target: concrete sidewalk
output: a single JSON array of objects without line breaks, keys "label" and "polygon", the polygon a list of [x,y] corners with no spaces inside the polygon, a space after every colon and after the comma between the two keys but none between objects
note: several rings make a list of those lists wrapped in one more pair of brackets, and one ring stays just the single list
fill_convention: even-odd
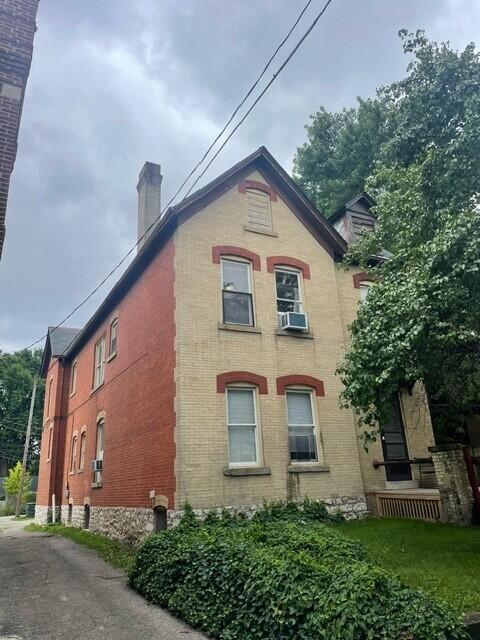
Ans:
[{"label": "concrete sidewalk", "polygon": [[0,521],[0,640],[74,640],[78,638],[85,640],[205,640],[205,636],[194,631],[159,608],[148,603],[127,587],[124,574],[107,564],[93,551],[76,544],[71,540],[45,533],[24,532],[25,521],[2,517]]}]

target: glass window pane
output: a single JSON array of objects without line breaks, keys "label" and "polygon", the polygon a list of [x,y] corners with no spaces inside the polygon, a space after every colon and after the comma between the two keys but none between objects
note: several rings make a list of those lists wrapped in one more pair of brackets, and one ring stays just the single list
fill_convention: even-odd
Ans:
[{"label": "glass window pane", "polygon": [[224,322],[226,323],[241,324],[253,326],[253,318],[252,299],[250,294],[244,293],[238,293],[227,291],[223,291],[223,308]]},{"label": "glass window pane", "polygon": [[290,272],[276,271],[275,274],[276,280],[277,298],[295,301],[300,299],[299,290],[299,281],[298,274]]},{"label": "glass window pane", "polygon": [[230,389],[227,391],[228,411],[228,421],[230,425],[240,425],[244,424],[249,425],[255,425],[255,418],[253,390],[243,389]]},{"label": "glass window pane", "polygon": [[252,463],[256,462],[255,426],[229,426],[229,441],[230,463]]},{"label": "glass window pane", "polygon": [[287,393],[288,423],[290,425],[313,425],[313,421],[311,401],[311,397],[309,392],[303,393]]},{"label": "glass window pane", "polygon": [[290,458],[297,461],[309,461],[317,459],[315,438],[312,427],[308,432],[302,433],[295,430],[291,430],[289,436]]},{"label": "glass window pane", "polygon": [[249,264],[224,260],[222,262],[223,286],[223,290],[239,292],[250,293],[249,280]]},{"label": "glass window pane", "polygon": [[369,291],[370,285],[366,283],[361,283],[360,286],[360,298],[361,302],[365,301],[365,300],[367,297]]}]

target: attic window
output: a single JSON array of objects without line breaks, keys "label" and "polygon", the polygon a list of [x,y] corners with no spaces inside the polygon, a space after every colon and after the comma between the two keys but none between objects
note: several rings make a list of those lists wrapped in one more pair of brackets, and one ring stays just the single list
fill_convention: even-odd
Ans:
[{"label": "attic window", "polygon": [[247,226],[257,230],[271,232],[272,230],[272,216],[270,195],[262,191],[255,189],[246,189],[247,209]]},{"label": "attic window", "polygon": [[351,217],[352,235],[357,238],[360,238],[363,234],[374,231],[374,222],[373,218],[365,216],[356,215],[352,215]]}]

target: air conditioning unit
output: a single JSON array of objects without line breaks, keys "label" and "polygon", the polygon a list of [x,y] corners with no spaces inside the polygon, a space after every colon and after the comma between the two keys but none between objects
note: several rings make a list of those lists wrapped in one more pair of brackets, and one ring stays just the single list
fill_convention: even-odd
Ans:
[{"label": "air conditioning unit", "polygon": [[99,459],[95,460],[93,460],[91,464],[92,466],[92,471],[96,472],[102,470],[103,462],[103,460]]},{"label": "air conditioning unit", "polygon": [[281,325],[282,329],[288,330],[303,331],[308,331],[308,322],[306,314],[302,313],[294,312],[284,312],[280,317]]}]

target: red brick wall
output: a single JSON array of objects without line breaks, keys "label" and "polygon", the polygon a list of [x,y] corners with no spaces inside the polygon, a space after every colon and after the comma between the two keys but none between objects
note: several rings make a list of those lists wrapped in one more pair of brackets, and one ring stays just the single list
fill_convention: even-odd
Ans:
[{"label": "red brick wall", "polygon": [[[47,505],[51,503],[51,495],[55,493],[57,505],[62,495],[63,463],[63,456],[65,433],[65,421],[64,417],[66,409],[67,395],[64,390],[68,388],[68,380],[69,372],[57,358],[51,361],[46,380],[46,388],[42,437],[39,467],[39,476],[37,494],[37,502],[41,505]],[[49,451],[50,429],[52,429],[51,448],[51,458],[48,458]],[[50,397],[50,411],[48,406],[50,381],[52,381]]]},{"label": "red brick wall", "polygon": [[0,0],[0,258],[2,252],[3,242],[5,234],[5,220],[10,177],[16,157],[18,133],[24,94],[31,63],[34,36],[36,28],[35,18],[38,6],[38,0]]},{"label": "red brick wall", "polygon": [[[175,485],[174,467],[175,453],[174,435],[175,417],[174,408],[175,390],[174,373],[175,363],[174,340],[174,245],[171,239],[137,281],[108,319],[103,323],[74,359],[78,361],[78,369],[76,393],[72,396],[67,392],[65,447],[61,453],[63,494],[62,503],[68,503],[65,493],[66,483],[75,505],[83,505],[85,498],[89,497],[91,506],[112,506],[147,507],[151,505],[149,494],[151,490],[168,497],[169,508],[173,508]],[[107,359],[110,320],[114,315],[118,316],[117,339],[117,355],[105,365],[105,381],[102,387],[92,393],[92,381],[95,343],[103,334],[107,334]],[[101,488],[91,488],[91,462],[95,457],[97,415],[105,411],[104,458]],[[83,472],[70,473],[70,455],[72,436],[75,431],[79,433],[86,426],[86,446],[85,467]],[[44,500],[42,475],[44,471],[42,450],[40,481]],[[80,455],[80,437],[78,442],[77,459]]]}]

